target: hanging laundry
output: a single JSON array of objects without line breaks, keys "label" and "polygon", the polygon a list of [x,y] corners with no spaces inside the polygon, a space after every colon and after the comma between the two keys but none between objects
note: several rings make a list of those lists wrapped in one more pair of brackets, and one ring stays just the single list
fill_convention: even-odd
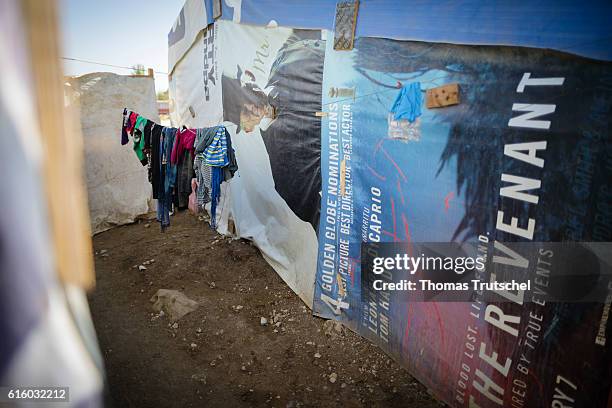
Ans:
[{"label": "hanging laundry", "polygon": [[216,220],[216,208],[220,198],[221,192],[220,188],[223,176],[223,168],[219,167],[212,167],[211,170],[211,229],[217,229]]},{"label": "hanging laundry", "polygon": [[237,160],[236,162],[235,152],[232,146],[231,137],[230,133],[225,129],[226,137],[227,148],[227,152],[229,163],[224,169],[224,181],[229,181],[233,177],[235,173],[238,169]]},{"label": "hanging laundry", "polygon": [[151,148],[149,174],[149,179],[152,185],[153,198],[159,200],[161,188],[163,188],[163,184],[161,181],[161,162],[162,156],[161,152],[162,146],[162,132],[165,127],[154,123],[151,130]]},{"label": "hanging laundry", "polygon": [[143,147],[143,151],[147,152],[150,150],[151,146],[151,131],[154,124],[155,123],[149,120],[150,119],[146,119],[143,134],[143,139],[144,143]]},{"label": "hanging laundry", "polygon": [[423,100],[420,83],[418,82],[414,82],[403,86],[395,100],[390,110],[394,115],[395,120],[404,119],[408,120],[411,123],[415,121],[422,113],[422,108]]},{"label": "hanging laundry", "polygon": [[214,127],[204,128],[200,128],[196,130],[196,137],[194,145],[196,154],[203,153],[206,148],[210,145],[217,132],[218,129],[224,126],[216,126]]},{"label": "hanging laundry", "polygon": [[231,144],[231,135],[223,125],[213,127],[197,129],[196,134],[197,133],[195,144],[195,151],[196,155],[204,152],[210,145],[216,137],[221,137],[222,133],[225,138],[226,150],[229,163],[224,169],[224,174],[223,181],[229,181],[234,175],[238,168],[236,160],[235,153]]},{"label": "hanging laundry", "polygon": [[193,160],[194,144],[196,136],[196,130],[184,128],[177,130],[170,158],[171,164],[177,166],[175,195],[173,197],[173,203],[179,209],[184,209],[188,207],[188,199],[191,192],[191,180],[196,175],[193,171]]},{"label": "hanging laundry", "polygon": [[177,170],[176,166],[172,164],[170,158],[176,135],[178,129],[174,128],[165,128],[163,132],[164,132],[164,143],[162,164],[163,164],[165,169],[164,186],[164,190],[171,192],[174,187],[175,187]]},{"label": "hanging laundry", "polygon": [[[224,168],[230,164],[230,160],[228,156],[228,141],[227,132],[224,126],[219,126],[216,130],[213,138],[209,145],[203,150],[204,160],[205,164],[212,167],[211,174],[211,227],[216,230],[216,208],[220,198],[220,186],[224,179]],[[233,156],[233,149],[230,148]]]},{"label": "hanging laundry", "polygon": [[210,195],[211,193],[211,167],[205,164],[204,150],[209,146],[216,134],[219,126],[204,128],[200,128],[196,130],[196,138],[194,144],[195,152],[194,165],[194,169],[196,176],[197,188],[196,192],[197,202],[200,209],[204,209],[205,204],[211,201]]},{"label": "hanging laundry", "polygon": [[204,209],[205,204],[211,201],[210,195],[211,183],[211,167],[205,164],[204,155],[203,153],[196,153],[196,156],[194,160],[194,169],[196,176],[197,187],[196,192],[197,203],[200,210]]},{"label": "hanging laundry", "polygon": [[205,149],[204,153],[205,159],[205,163],[210,166],[223,167],[229,164],[229,160],[227,154],[227,140],[224,127],[218,127],[214,137],[210,145]]},{"label": "hanging laundry", "polygon": [[147,123],[147,119],[139,115],[134,126],[133,135],[133,141],[134,145],[133,147],[136,154],[142,165],[147,165],[148,162],[146,154],[144,151],[144,130]]},{"label": "hanging laundry", "polygon": [[189,197],[191,193],[191,181],[195,174],[193,168],[193,158],[191,150],[183,150],[183,157],[179,162],[177,166],[176,193],[174,202],[179,209],[184,209],[188,207]]},{"label": "hanging laundry", "polygon": [[123,110],[121,143],[125,144],[131,134],[134,144],[133,148],[142,164],[149,166],[148,173],[153,192],[153,198],[157,199],[157,218],[163,232],[169,226],[172,207],[181,209],[189,207],[191,195],[191,208],[199,212],[207,202],[211,202],[211,227],[216,230],[216,211],[221,195],[221,182],[230,180],[238,169],[230,134],[223,125],[208,128],[194,129],[164,127],[126,109]]},{"label": "hanging laundry", "polygon": [[203,208],[207,202],[211,201],[211,227],[216,230],[216,209],[220,196],[220,185],[223,181],[227,181],[232,178],[237,168],[234,150],[231,146],[231,140],[225,127],[221,125],[215,127],[198,129],[195,144],[196,158],[194,162],[194,167],[198,184],[197,196],[199,205]]},{"label": "hanging laundry", "polygon": [[194,153],[194,144],[196,137],[196,131],[192,129],[182,129],[177,131],[175,140],[171,156],[171,162],[174,164],[178,163],[184,156],[183,153],[185,150],[189,150],[193,157]]},{"label": "hanging laundry", "polygon": [[124,145],[128,143],[129,139],[128,135],[132,135],[136,120],[138,116],[137,114],[128,110],[124,107],[124,112],[122,124],[122,131],[121,144]]},{"label": "hanging laundry", "polygon": [[174,142],[175,137],[177,130],[176,128],[163,128],[162,133],[162,140],[160,140],[160,181],[159,196],[157,204],[157,219],[160,223],[161,230],[163,233],[170,224],[170,214],[172,203],[173,191],[176,180],[176,166],[173,166],[169,160]]},{"label": "hanging laundry", "polygon": [[145,123],[142,139],[144,141],[143,152],[146,156],[148,169],[147,168],[148,180],[152,184],[152,168],[151,145],[151,137],[152,139],[151,133],[153,128],[154,122],[147,119]]},{"label": "hanging laundry", "polygon": [[[123,112],[121,143],[124,144],[126,136],[132,136],[136,154],[143,165],[148,165],[148,177],[152,186],[153,198],[157,200],[157,219],[160,223],[163,232],[169,225],[173,199],[178,196],[177,179],[177,165],[171,163],[170,158],[172,154],[178,129],[164,127],[125,108]],[[189,156],[186,163],[186,171],[193,175],[192,164],[187,163],[192,161]],[[192,140],[186,139],[182,142],[187,144],[187,150]]]},{"label": "hanging laundry", "polygon": [[133,112],[130,115],[129,122],[127,130],[129,134],[133,136],[133,131],[137,120],[139,116],[137,113]]},{"label": "hanging laundry", "polygon": [[128,123],[130,116],[131,112],[128,111],[127,108],[124,108],[123,115],[122,126],[121,143],[122,145],[126,145],[129,141],[129,139],[127,129]]}]

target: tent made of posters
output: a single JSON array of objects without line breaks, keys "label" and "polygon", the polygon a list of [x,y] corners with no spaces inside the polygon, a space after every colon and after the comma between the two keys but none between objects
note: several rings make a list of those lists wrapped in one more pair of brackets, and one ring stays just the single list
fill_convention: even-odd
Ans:
[{"label": "tent made of posters", "polygon": [[[612,5],[604,3],[552,2],[463,2],[460,7],[448,3],[360,2],[354,49],[336,52],[332,45],[335,2],[210,1],[187,0],[169,35],[171,117],[174,124],[198,127],[225,124],[231,135],[239,166],[237,177],[222,186],[222,198],[217,210],[220,232],[251,239],[282,278],[318,316],[336,319],[380,346],[450,406],[555,406],[561,391],[575,400],[575,406],[605,406],[609,398],[612,371],[605,291],[595,302],[552,302],[541,274],[555,276],[559,264],[572,265],[558,250],[546,249],[520,272],[522,277],[539,277],[540,287],[496,299],[497,293],[470,293],[468,302],[430,301],[417,303],[408,295],[372,291],[361,269],[362,243],[406,242],[408,251],[420,242],[475,243],[492,255],[499,248],[494,242],[612,242],[612,187],[610,117],[612,102],[611,29]],[[420,91],[448,84],[459,84],[460,104],[448,108],[428,109],[400,133],[389,112],[398,91],[397,84],[417,83]],[[499,194],[507,182],[530,179],[526,194]],[[609,268],[609,261],[599,255],[611,252],[594,245],[598,258],[593,270]],[[596,286],[608,288],[609,274],[594,273]],[[513,228],[500,228],[500,212],[503,224],[519,223]],[[495,279],[491,268],[480,278]],[[552,264],[545,273],[541,262]],[[504,315],[512,323],[500,324]]]},{"label": "tent made of posters", "polygon": [[[253,240],[267,260],[287,283],[308,305],[312,305],[316,267],[318,208],[320,196],[320,122],[313,114],[320,109],[324,46],[321,30],[296,30],[280,27],[271,28],[242,25],[227,21],[218,21],[207,29],[195,35],[195,41],[172,71],[170,82],[171,118],[174,124],[192,127],[206,127],[223,123],[230,132],[239,167],[238,175],[229,182],[222,184],[222,197],[217,209],[219,231]],[[289,71],[304,77],[297,78],[301,86],[300,94],[284,92],[291,86],[285,78]],[[277,104],[276,119],[261,118],[260,112],[270,108],[270,103]],[[293,134],[291,139],[283,138],[284,134]],[[293,109],[284,110],[290,102]],[[303,52],[304,47],[312,52]]]}]

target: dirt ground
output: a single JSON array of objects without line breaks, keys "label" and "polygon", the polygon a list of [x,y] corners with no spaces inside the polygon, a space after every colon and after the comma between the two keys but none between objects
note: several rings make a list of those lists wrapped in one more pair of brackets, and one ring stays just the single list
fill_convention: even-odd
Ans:
[{"label": "dirt ground", "polygon": [[[315,317],[263,259],[257,248],[244,240],[230,240],[213,232],[205,222],[184,211],[171,218],[172,225],[166,233],[160,233],[157,223],[145,221],[112,229],[94,236],[97,288],[90,296],[91,309],[105,363],[109,388],[108,404],[117,407],[321,407],[336,406],[359,407],[442,407],[425,388],[376,347],[350,331],[326,333],[325,320]],[[157,289],[178,289],[201,305],[172,326],[167,317],[153,312],[151,300]],[[269,324],[262,326],[261,317],[265,317]],[[146,270],[139,270],[138,265],[146,265]]]}]

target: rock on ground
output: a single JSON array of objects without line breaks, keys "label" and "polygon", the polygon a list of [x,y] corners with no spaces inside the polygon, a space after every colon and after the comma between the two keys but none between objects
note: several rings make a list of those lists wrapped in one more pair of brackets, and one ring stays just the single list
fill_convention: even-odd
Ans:
[{"label": "rock on ground", "polygon": [[194,311],[198,308],[198,303],[195,301],[190,299],[181,292],[176,290],[163,289],[159,289],[155,295],[151,298],[151,302],[153,302],[153,309],[158,312],[163,311],[168,315],[171,322],[174,322],[180,319],[187,314]]},{"label": "rock on ground", "polygon": [[323,327],[325,335],[326,335],[333,338],[341,336],[345,335],[344,334],[344,327],[340,322],[333,320],[328,320],[324,323],[324,327]]}]

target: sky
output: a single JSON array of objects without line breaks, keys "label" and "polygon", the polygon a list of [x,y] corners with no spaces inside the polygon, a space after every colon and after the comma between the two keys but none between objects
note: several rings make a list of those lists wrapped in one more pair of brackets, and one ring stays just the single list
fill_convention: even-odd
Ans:
[{"label": "sky", "polygon": [[[62,47],[62,56],[72,58],[128,67],[139,64],[163,73],[168,73],[167,35],[186,0],[60,0],[60,18],[63,42]],[[131,70],[64,60],[64,74],[69,75],[80,75],[93,72],[114,72],[120,74],[131,74]],[[164,91],[169,87],[166,74],[155,73],[156,92]]]}]

